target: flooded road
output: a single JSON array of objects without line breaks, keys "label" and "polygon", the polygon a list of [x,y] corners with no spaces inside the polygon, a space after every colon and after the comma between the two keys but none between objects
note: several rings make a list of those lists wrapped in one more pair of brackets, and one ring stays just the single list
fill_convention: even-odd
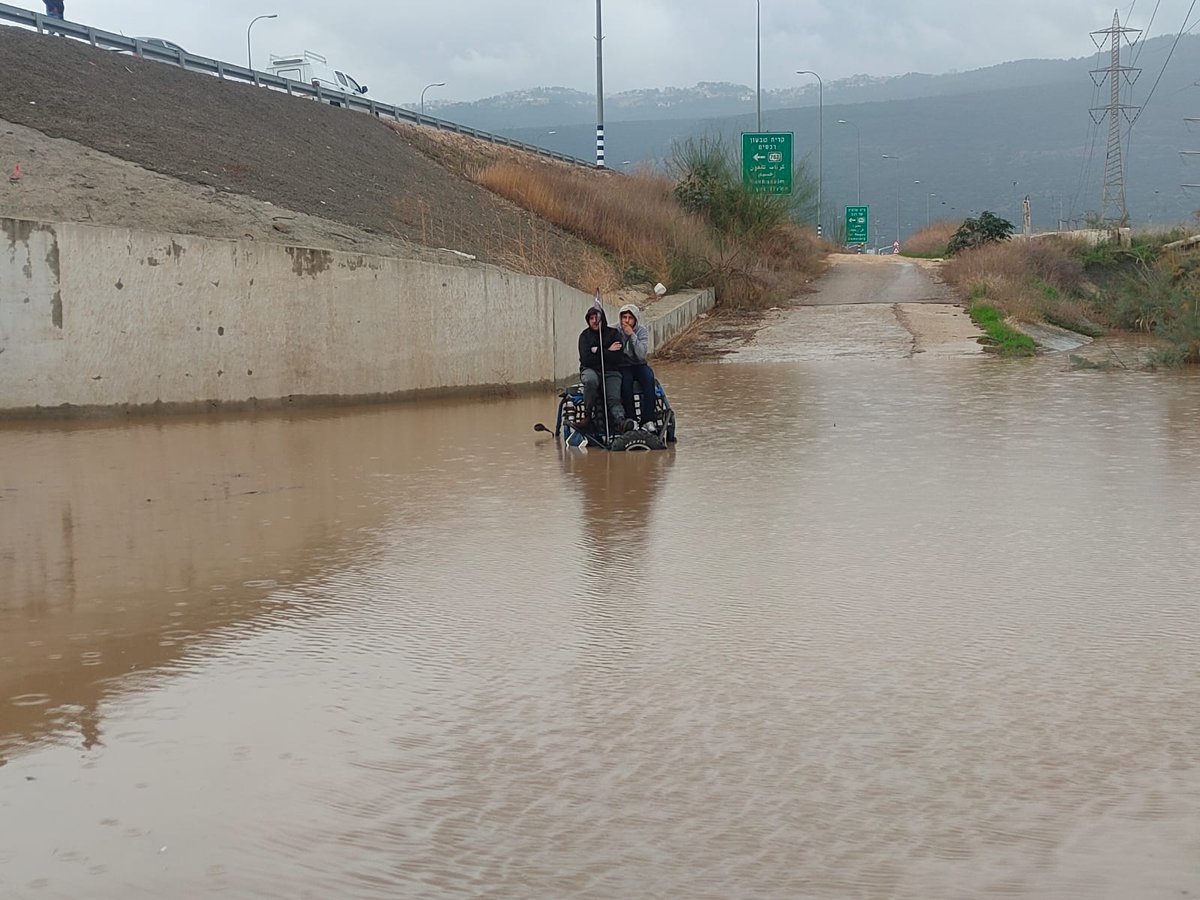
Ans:
[{"label": "flooded road", "polygon": [[7,426],[0,430],[0,896],[7,898],[247,897],[1174,898],[1200,893],[1200,563],[1200,378],[1177,374],[1071,373],[1054,357],[1011,363],[971,355],[663,366],[660,374],[680,415],[678,450],[651,454],[565,453],[530,427],[553,419],[553,396],[140,424]]},{"label": "flooded road", "polygon": [[840,254],[828,257],[828,270],[810,285],[808,294],[752,317],[753,327],[748,331],[731,324],[728,315],[718,315],[700,325],[693,337],[692,353],[700,348],[702,357],[715,355],[737,363],[840,359],[845,357],[904,358],[920,355],[947,357],[978,356],[984,352],[979,340],[982,334],[939,276],[938,262],[890,256]]}]

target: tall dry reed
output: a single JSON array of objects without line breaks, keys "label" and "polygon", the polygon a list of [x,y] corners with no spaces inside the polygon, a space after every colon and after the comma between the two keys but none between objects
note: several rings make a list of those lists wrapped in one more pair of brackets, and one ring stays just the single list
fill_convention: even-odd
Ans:
[{"label": "tall dry reed", "polygon": [[1032,322],[1046,320],[1063,325],[1088,330],[1088,306],[1081,294],[1084,271],[1078,247],[1051,236],[1034,239],[1015,239],[990,243],[958,253],[943,265],[942,274],[946,281],[958,287],[965,296],[983,298],[1012,318]]},{"label": "tall dry reed", "polygon": [[[551,275],[582,289],[613,289],[622,285],[662,282],[670,288],[714,287],[719,305],[759,308],[796,295],[821,267],[828,249],[809,232],[785,220],[776,227],[755,229],[751,235],[722,233],[701,214],[687,211],[675,197],[675,180],[646,170],[626,174],[567,165],[461,136],[410,134],[406,129],[402,133],[431,158],[531,213],[529,233],[511,234],[497,228],[494,245],[486,248],[490,258],[525,272]],[[587,251],[563,255],[562,244],[547,241],[544,229],[550,225],[577,238]],[[439,230],[435,215],[421,221],[424,232],[435,236]]]},{"label": "tall dry reed", "polygon": [[672,272],[672,259],[712,259],[718,251],[702,220],[684,212],[673,199],[666,178],[643,173],[626,176],[602,174],[503,161],[485,167],[477,176],[479,183],[531,212],[590,243],[601,246],[614,255],[622,268],[642,273],[645,277],[669,283],[676,276],[693,277],[698,273],[690,267],[686,272]]},{"label": "tall dry reed", "polygon": [[905,239],[902,250],[905,255],[928,258],[941,257],[945,256],[946,247],[961,223],[957,221],[947,220],[938,220]]}]

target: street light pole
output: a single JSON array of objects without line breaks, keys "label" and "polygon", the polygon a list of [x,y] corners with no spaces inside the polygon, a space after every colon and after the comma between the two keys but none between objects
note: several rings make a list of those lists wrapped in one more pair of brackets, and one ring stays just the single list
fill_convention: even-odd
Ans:
[{"label": "street light pole", "polygon": [[756,0],[756,98],[757,120],[757,131],[762,133],[761,102],[761,0]]},{"label": "street light pole", "polygon": [[823,80],[816,72],[809,70],[800,70],[796,74],[810,74],[817,78],[819,86],[819,105],[818,128],[819,135],[818,158],[818,189],[817,212],[817,236],[820,237],[822,233],[822,201],[823,179]]},{"label": "street light pole", "polygon": [[[930,224],[930,199],[935,196],[937,196],[937,194],[933,192],[927,192],[926,203],[926,227],[928,228]],[[913,184],[918,185],[923,183],[919,180],[914,180]]]},{"label": "street light pole", "polygon": [[861,135],[859,127],[856,124],[840,118],[836,123],[850,125],[855,128],[856,134],[857,159],[856,166],[856,205],[861,206]]},{"label": "street light pole", "polygon": [[436,86],[438,87],[447,85],[445,82],[439,82],[435,83],[432,83],[423,88],[420,97],[420,113],[421,117],[424,117],[425,107],[425,94],[428,89]]},{"label": "street light pole", "polygon": [[602,30],[602,17],[601,0],[596,0],[596,25],[597,73],[596,78],[597,110],[596,143],[596,168],[604,168],[605,164],[603,98]]},{"label": "street light pole", "polygon": [[253,70],[253,66],[251,48],[251,29],[255,23],[261,19],[271,19],[276,18],[278,14],[268,14],[266,15],[260,15],[252,19],[247,28],[247,47],[248,69]]},{"label": "street light pole", "polygon": [[900,158],[896,156],[887,154],[883,154],[881,158],[893,160],[896,164],[896,241],[898,244],[900,237],[900,181],[899,164]]}]

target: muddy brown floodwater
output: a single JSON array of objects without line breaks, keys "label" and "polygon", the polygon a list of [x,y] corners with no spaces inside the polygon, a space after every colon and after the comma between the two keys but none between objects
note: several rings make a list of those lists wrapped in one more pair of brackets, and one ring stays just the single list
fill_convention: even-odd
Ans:
[{"label": "muddy brown floodwater", "polygon": [[553,417],[553,395],[268,416],[0,428],[0,896],[7,898],[358,898],[437,897],[940,898],[1001,897],[1164,900],[1200,894],[1200,618],[1196,587],[1200,502],[1200,379],[1179,374],[1071,373],[1057,357],[1010,363],[979,356],[916,354],[663,366],[660,374],[680,414],[678,449],[649,455],[565,451],[530,428]]}]

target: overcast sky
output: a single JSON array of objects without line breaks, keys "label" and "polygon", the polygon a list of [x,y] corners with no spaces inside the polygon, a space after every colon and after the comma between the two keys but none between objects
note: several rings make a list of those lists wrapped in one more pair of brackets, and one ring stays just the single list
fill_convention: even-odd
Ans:
[{"label": "overcast sky", "polygon": [[[963,0],[900,0],[852,3],[843,0],[672,0],[603,0],[604,82],[606,95],[630,89],[691,86],[700,81],[727,81],[752,86],[756,83],[756,48],[760,42],[763,90],[813,83],[811,77],[795,75],[797,69],[814,69],[826,82],[856,74],[882,76],[967,70],[1018,59],[1087,57],[1096,51],[1088,32],[1110,26],[1115,8],[1123,21],[1154,36],[1178,33],[1194,0],[1008,0],[980,3]],[[593,93],[596,85],[595,0],[418,0],[357,4],[320,0],[210,0],[199,2],[151,0],[66,0],[66,18],[128,35],[165,37],[197,54],[245,64],[247,26],[256,15],[278,13],[278,19],[257,21],[251,33],[256,68],[265,68],[269,54],[311,49],[352,74],[379,100],[398,104],[415,103],[428,83],[444,81],[447,86],[428,89],[426,101],[475,100],[505,92],[541,86],[562,86]],[[755,29],[758,3],[761,7],[761,37]]]}]

